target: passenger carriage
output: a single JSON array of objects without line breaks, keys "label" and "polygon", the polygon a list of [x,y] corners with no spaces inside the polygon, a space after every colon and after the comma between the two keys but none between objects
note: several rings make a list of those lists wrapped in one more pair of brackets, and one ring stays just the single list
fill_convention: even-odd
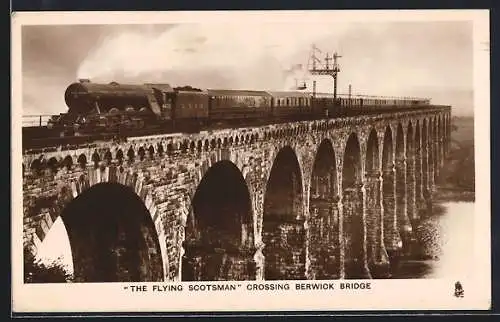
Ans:
[{"label": "passenger carriage", "polygon": [[227,90],[209,89],[208,91],[209,99],[209,111],[211,120],[225,120],[260,119],[268,118],[271,110],[271,95],[264,91],[236,90]]},{"label": "passenger carriage", "polygon": [[305,117],[310,115],[312,110],[312,97],[311,93],[303,92],[267,91],[272,98],[272,116],[279,119],[286,117]]}]

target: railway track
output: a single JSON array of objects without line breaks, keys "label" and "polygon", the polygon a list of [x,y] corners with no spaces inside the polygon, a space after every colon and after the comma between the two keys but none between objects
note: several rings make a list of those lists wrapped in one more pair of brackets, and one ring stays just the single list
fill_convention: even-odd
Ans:
[{"label": "railway track", "polygon": [[[70,149],[76,146],[102,141],[112,141],[121,142],[125,141],[130,137],[134,137],[180,133],[189,133],[233,128],[238,127],[265,126],[265,125],[299,121],[308,121],[324,119],[324,117],[309,117],[297,120],[283,119],[267,122],[260,120],[255,120],[251,122],[225,122],[199,128],[194,131],[174,131],[158,127],[154,127],[138,130],[131,130],[100,133],[65,136],[60,136],[55,131],[43,126],[37,127],[23,128],[23,140],[22,138],[23,151],[43,149],[45,150],[64,149]],[[354,113],[343,113],[349,115],[330,115],[330,119],[345,117],[351,117],[365,115],[375,115],[390,114],[395,112],[395,109],[384,111],[385,110],[357,111]],[[425,110],[436,106],[419,107],[398,108],[396,112],[414,111]]]}]

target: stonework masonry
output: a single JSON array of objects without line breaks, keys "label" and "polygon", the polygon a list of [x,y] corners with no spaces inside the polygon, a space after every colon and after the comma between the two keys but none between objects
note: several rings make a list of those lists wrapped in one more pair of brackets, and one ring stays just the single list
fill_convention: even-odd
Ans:
[{"label": "stonework masonry", "polygon": [[[443,165],[449,147],[451,107],[437,106],[425,110],[335,119],[330,119],[211,131],[189,134],[177,134],[130,138],[120,142],[96,142],[79,146],[51,147],[23,152],[23,240],[35,253],[59,215],[65,222],[68,206],[96,187],[112,183],[127,187],[137,195],[150,217],[150,225],[157,231],[155,236],[148,232],[147,242],[137,242],[136,247],[146,247],[137,263],[158,263],[159,267],[147,269],[137,276],[160,276],[152,279],[168,281],[190,280],[299,279],[386,277],[390,275],[389,264],[411,238],[413,225],[431,195],[439,168]],[[242,221],[219,231],[235,230],[232,239],[226,242],[218,233],[217,224],[204,225],[192,203],[200,183],[209,169],[223,160],[238,169],[248,192],[248,224]],[[73,261],[80,280],[86,280],[88,258],[79,258],[73,254]],[[77,237],[84,243],[89,234],[69,232],[79,225],[66,225],[72,246]],[[132,266],[122,260],[110,262],[103,270],[123,270]],[[329,146],[323,154],[325,167],[314,167],[321,144]],[[284,205],[288,213],[276,214],[265,204]],[[269,184],[272,180],[283,183],[282,192]],[[95,226],[91,236],[101,234],[107,234]],[[285,183],[287,177],[294,177],[292,187]],[[108,219],[107,227],[122,217]],[[121,234],[134,230],[126,224]],[[121,258],[136,258],[125,251]],[[281,166],[272,168],[278,157]],[[147,231],[148,223],[137,230]],[[156,254],[161,254],[161,262],[155,259]],[[127,247],[127,242],[122,242],[120,247]],[[280,153],[287,148],[291,153]],[[112,276],[131,275],[117,273]]]}]

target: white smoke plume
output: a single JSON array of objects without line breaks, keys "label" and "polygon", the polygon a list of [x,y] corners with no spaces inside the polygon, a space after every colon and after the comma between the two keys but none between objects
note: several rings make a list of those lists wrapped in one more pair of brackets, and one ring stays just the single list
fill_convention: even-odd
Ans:
[{"label": "white smoke plume", "polygon": [[[23,41],[23,114],[53,114],[65,112],[64,90],[78,78],[89,78],[95,82],[145,83],[150,82],[168,83],[175,86],[189,85],[204,88],[235,88],[277,90],[288,90],[306,80],[308,91],[312,90],[313,80],[317,82],[317,92],[333,92],[333,80],[327,76],[310,76],[305,71],[313,42],[324,52],[318,58],[323,59],[325,54],[337,51],[341,54],[338,92],[346,94],[351,83],[353,94],[431,97],[433,102],[454,105],[456,113],[472,113],[472,26],[466,22],[350,22],[336,21],[325,23],[285,23],[251,24],[240,22],[225,24],[208,23],[173,25],[87,25],[25,26],[22,33]],[[299,64],[303,67],[290,70]]]},{"label": "white smoke plume", "polygon": [[288,89],[295,84],[295,78],[303,78],[306,72],[299,70],[289,71],[293,65],[300,64],[305,68],[311,44],[336,34],[340,35],[348,26],[344,25],[333,25],[257,24],[252,25],[234,24],[182,24],[168,30],[159,35],[147,34],[136,31],[126,31],[117,35],[113,34],[102,41],[102,45],[91,51],[80,66],[77,75],[81,78],[88,78],[95,81],[150,82],[164,82],[176,85],[189,85],[201,87],[216,87],[279,90]]}]

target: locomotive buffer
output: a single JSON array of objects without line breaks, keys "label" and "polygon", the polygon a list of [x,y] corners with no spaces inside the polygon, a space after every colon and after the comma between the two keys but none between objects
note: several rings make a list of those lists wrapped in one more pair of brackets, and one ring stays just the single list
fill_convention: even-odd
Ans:
[{"label": "locomotive buffer", "polygon": [[[327,52],[324,59],[326,64],[321,64],[321,60],[316,56],[316,52],[322,53],[320,49],[313,44],[310,59],[312,61],[312,65],[309,69],[309,73],[313,75],[328,75],[333,77],[334,83],[334,101],[337,105],[337,79],[338,73],[340,69],[338,65],[337,59],[342,57],[336,52],[333,53],[333,56],[329,56]],[[316,90],[316,84],[314,80],[313,87],[313,93],[315,96]],[[333,63],[331,66],[330,64],[333,58]]]}]

